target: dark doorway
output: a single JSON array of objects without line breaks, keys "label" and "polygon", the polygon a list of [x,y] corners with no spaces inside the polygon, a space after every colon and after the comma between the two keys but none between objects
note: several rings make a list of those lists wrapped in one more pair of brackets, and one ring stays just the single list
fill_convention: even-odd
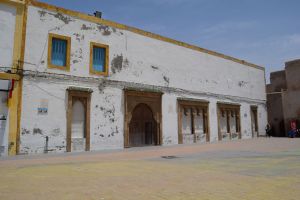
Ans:
[{"label": "dark doorway", "polygon": [[135,107],[132,113],[132,117],[129,126],[129,142],[131,147],[146,146],[156,145],[158,144],[157,139],[157,124],[155,120],[154,119],[152,110],[145,104],[141,103]]},{"label": "dark doorway", "polygon": [[254,137],[258,137],[259,136],[258,129],[258,124],[257,111],[257,107],[255,106],[251,106],[251,123],[252,135],[253,139]]}]

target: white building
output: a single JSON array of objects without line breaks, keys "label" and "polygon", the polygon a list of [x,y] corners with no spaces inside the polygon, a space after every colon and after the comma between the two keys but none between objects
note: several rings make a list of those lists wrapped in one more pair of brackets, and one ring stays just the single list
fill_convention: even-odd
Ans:
[{"label": "white building", "polygon": [[211,142],[222,140],[244,139],[264,135],[264,128],[267,122],[265,83],[264,68],[244,61],[131,27],[42,3],[31,1],[25,9],[26,21],[24,56],[22,63],[22,90],[20,116],[20,130],[16,133],[19,138],[18,153],[23,154],[110,149],[120,149],[126,147]]},{"label": "white building", "polygon": [[17,69],[21,69],[22,51],[24,44],[22,39],[24,30],[23,25],[25,13],[24,11],[26,6],[24,0],[1,0],[0,3],[0,156],[13,155],[18,151],[18,144],[19,138],[17,138],[20,127],[20,114],[21,102],[22,76],[18,75],[20,71]]}]

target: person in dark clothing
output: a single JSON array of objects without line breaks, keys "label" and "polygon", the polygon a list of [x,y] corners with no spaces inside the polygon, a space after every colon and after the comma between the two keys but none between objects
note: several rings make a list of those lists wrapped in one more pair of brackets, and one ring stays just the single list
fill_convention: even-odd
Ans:
[{"label": "person in dark clothing", "polygon": [[272,130],[270,124],[267,124],[265,129],[266,133],[266,137],[271,137],[271,134]]}]

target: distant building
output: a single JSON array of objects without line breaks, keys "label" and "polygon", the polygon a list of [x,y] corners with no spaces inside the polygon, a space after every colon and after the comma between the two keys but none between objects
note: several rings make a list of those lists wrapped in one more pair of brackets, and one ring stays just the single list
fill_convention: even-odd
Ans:
[{"label": "distant building", "polygon": [[270,76],[270,84],[267,85],[267,96],[268,118],[269,122],[272,127],[274,136],[283,137],[287,136],[287,133],[290,129],[290,123],[295,120],[299,128],[300,124],[300,59],[291,61],[285,63],[285,70],[280,71],[272,72]]},{"label": "distant building", "polygon": [[132,27],[103,19],[99,12],[92,16],[35,1],[4,0],[0,4],[0,25],[7,28],[0,29],[0,65],[4,67],[0,73],[0,77],[3,81],[2,103],[0,109],[3,120],[0,142],[4,153],[11,155],[18,154],[51,153],[113,149],[139,146],[199,143],[250,138],[265,134],[264,128],[267,122],[265,79],[265,69],[254,64],[215,52]]}]

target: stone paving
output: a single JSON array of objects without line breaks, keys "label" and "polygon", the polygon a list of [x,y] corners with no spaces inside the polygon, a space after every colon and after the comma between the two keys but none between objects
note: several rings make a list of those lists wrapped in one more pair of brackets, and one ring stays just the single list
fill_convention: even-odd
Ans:
[{"label": "stone paving", "polygon": [[296,200],[300,199],[300,139],[276,138],[260,138],[256,139],[196,145],[179,145],[167,147],[149,147],[110,151],[55,155],[25,156],[10,157],[0,159],[0,199],[26,199],[39,199],[105,200],[114,199],[118,200],[163,199],[217,199],[249,199]]}]

